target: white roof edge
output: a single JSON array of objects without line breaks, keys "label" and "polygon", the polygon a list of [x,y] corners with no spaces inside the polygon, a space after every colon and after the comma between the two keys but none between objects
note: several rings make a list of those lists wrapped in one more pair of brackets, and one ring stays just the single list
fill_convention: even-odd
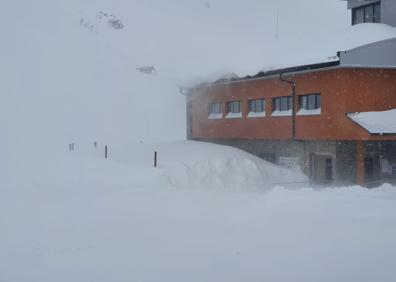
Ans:
[{"label": "white roof edge", "polygon": [[356,123],[362,127],[371,134],[375,135],[379,135],[396,134],[396,109],[390,109],[392,110],[380,111],[359,112],[353,113],[349,113],[346,115]]},{"label": "white roof edge", "polygon": [[365,44],[361,45],[345,50],[344,50],[338,52],[347,52],[351,51],[365,47],[366,47],[380,43],[382,43],[384,42],[396,40],[396,36],[393,37],[384,39],[380,40],[379,40]]},{"label": "white roof edge", "polygon": [[352,68],[366,68],[389,69],[396,69],[396,65],[370,65],[352,64],[343,64],[341,63],[339,67]]},{"label": "white roof edge", "polygon": [[[302,74],[312,72],[328,71],[329,70],[347,68],[364,68],[369,69],[367,68],[376,69],[396,69],[396,66],[384,66],[362,65],[344,65],[340,64],[340,65],[333,66],[315,69],[301,71],[289,72],[284,73],[284,77],[291,76],[297,74]],[[278,73],[275,75],[258,77],[254,78],[239,79],[239,80],[223,82],[216,83],[216,85],[220,85],[238,83],[246,81],[252,81],[261,80],[272,79],[275,77],[279,77]]]}]

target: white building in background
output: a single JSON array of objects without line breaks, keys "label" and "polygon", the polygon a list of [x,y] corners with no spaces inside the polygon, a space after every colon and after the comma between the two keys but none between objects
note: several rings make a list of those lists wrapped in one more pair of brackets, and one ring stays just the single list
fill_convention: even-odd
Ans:
[{"label": "white building in background", "polygon": [[348,9],[351,9],[352,13],[352,25],[363,23],[383,23],[392,26],[396,27],[396,0],[348,0]]}]

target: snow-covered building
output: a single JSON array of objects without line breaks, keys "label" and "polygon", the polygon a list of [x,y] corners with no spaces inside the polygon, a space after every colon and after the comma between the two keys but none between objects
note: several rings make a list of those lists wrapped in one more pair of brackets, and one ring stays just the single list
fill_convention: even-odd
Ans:
[{"label": "snow-covered building", "polygon": [[[235,146],[279,165],[300,169],[308,175],[313,182],[327,184],[348,184],[375,185],[382,182],[396,182],[396,29],[395,36],[373,42],[348,50],[338,52],[336,56],[318,63],[283,68],[260,72],[252,76],[223,78],[191,88],[187,93],[187,135],[189,139],[205,141]],[[363,3],[375,9],[379,4],[381,9],[381,20],[386,18],[381,5],[390,5],[396,1],[348,1],[349,8],[354,9],[352,14],[354,18]],[[394,28],[381,24],[387,30]]]}]

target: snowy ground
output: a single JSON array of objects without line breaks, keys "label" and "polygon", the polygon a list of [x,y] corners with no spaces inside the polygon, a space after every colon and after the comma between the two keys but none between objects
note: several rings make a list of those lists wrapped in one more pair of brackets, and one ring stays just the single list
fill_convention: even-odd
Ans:
[{"label": "snowy ground", "polygon": [[[46,281],[266,281],[394,281],[396,272],[393,266],[396,256],[396,189],[387,185],[371,191],[357,186],[315,191],[311,188],[288,190],[268,184],[275,181],[304,181],[305,177],[298,173],[280,169],[238,150],[226,147],[200,143],[172,142],[159,144],[136,144],[130,149],[111,150],[110,159],[104,160],[101,153],[79,147],[81,151],[55,153],[43,158],[41,166],[33,166],[37,155],[32,154],[21,162],[13,162],[18,167],[20,175],[12,175],[8,183],[1,182],[0,213],[0,282]],[[159,151],[159,167],[155,169],[151,165],[153,148]]]}]

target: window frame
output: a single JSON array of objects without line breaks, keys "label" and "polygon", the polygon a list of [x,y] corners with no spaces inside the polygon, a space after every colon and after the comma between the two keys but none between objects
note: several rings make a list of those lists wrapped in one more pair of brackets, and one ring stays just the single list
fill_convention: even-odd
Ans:
[{"label": "window frame", "polygon": [[[281,112],[286,112],[292,109],[293,100],[292,102],[292,96],[280,96],[278,97],[273,97],[272,100],[272,112],[278,111]],[[286,109],[283,110],[282,107],[282,101],[286,101]]]},{"label": "window frame", "polygon": [[[352,10],[352,25],[354,25],[362,23],[380,23],[381,21],[381,2],[377,2],[373,3],[354,8]],[[362,11],[363,15],[363,21],[359,22],[355,21],[357,20],[357,15],[358,11],[360,14]],[[368,16],[369,13],[371,13],[371,17],[369,19]]]},{"label": "window frame", "polygon": [[[249,99],[248,102],[248,112],[251,113],[265,113],[266,102],[264,98],[261,98],[257,99]],[[256,102],[261,102],[261,111],[258,111],[257,108],[258,103]],[[254,105],[253,107],[251,106]]]},{"label": "window frame", "polygon": [[[312,93],[308,94],[298,95],[299,101],[299,110],[302,110],[313,111],[321,109],[322,105],[322,100],[321,93]],[[314,98],[314,106],[312,109],[311,106],[310,107],[312,100],[310,102],[310,98],[312,99],[313,96]]]},{"label": "window frame", "polygon": [[[242,113],[242,102],[239,100],[235,100],[237,101],[228,101],[227,104],[227,114],[231,113],[233,114],[237,114]],[[233,108],[232,105],[236,105],[237,103],[239,111],[238,112],[234,111],[233,112]]]},{"label": "window frame", "polygon": [[[213,102],[209,103],[209,115],[213,114],[214,115],[219,115],[223,113],[222,110],[222,103],[220,102]],[[212,106],[216,105],[220,106],[218,108],[219,112],[215,111],[213,111],[214,107]]]}]

